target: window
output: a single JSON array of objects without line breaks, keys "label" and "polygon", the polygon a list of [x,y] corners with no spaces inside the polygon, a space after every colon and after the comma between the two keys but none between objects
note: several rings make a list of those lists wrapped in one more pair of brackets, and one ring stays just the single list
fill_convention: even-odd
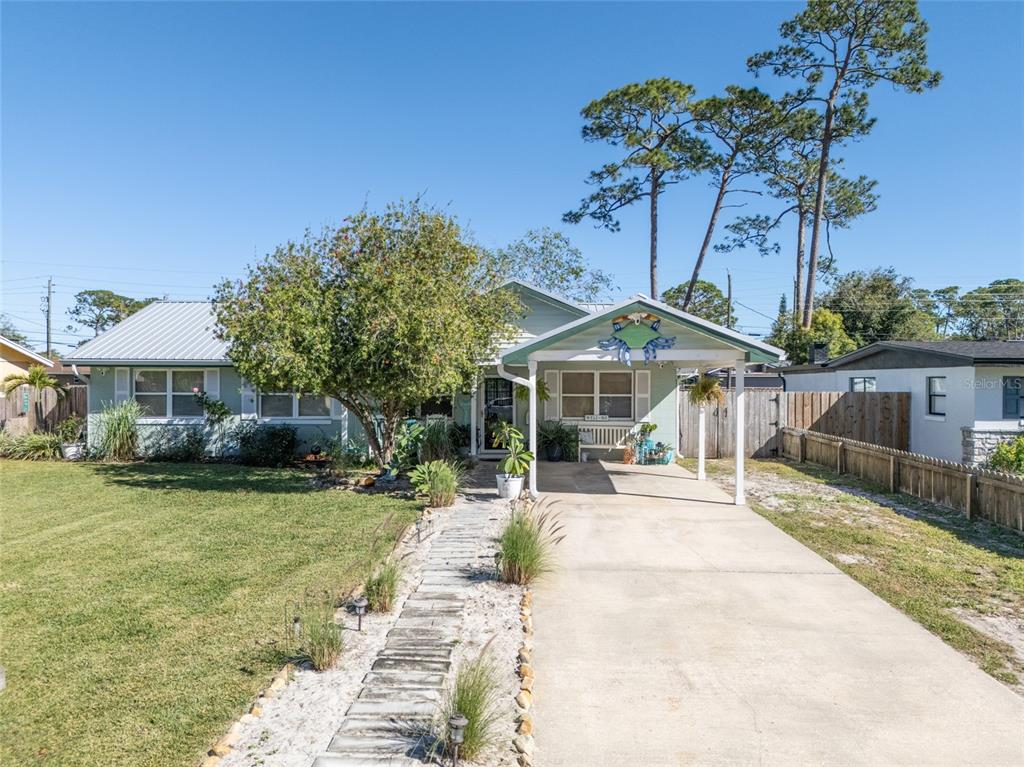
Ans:
[{"label": "window", "polygon": [[849,379],[851,392],[876,392],[876,377],[852,377]]},{"label": "window", "polygon": [[628,372],[561,372],[561,414],[563,418],[580,419],[597,414],[613,419],[631,420],[633,416],[633,374]]},{"label": "window", "polygon": [[135,371],[134,382],[134,398],[143,410],[144,417],[203,417],[203,408],[195,399],[196,392],[205,390],[205,375],[202,369],[169,370],[163,369],[141,369]]},{"label": "window", "polygon": [[1003,376],[1002,418],[1020,418],[1024,417],[1024,376]]},{"label": "window", "polygon": [[942,376],[927,377],[927,415],[946,416],[945,400],[946,396],[946,377]]},{"label": "window", "polygon": [[260,393],[260,418],[329,418],[331,414],[331,400],[327,397],[310,394],[278,393]]},{"label": "window", "polygon": [[419,416],[426,418],[433,416],[440,416],[453,417],[453,403],[451,397],[440,397],[427,400],[421,403],[419,409]]}]

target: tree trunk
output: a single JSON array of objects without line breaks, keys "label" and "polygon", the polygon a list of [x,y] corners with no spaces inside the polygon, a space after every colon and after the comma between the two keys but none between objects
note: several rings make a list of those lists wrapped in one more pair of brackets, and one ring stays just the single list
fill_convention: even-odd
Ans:
[{"label": "tree trunk", "polygon": [[732,166],[737,156],[733,153],[723,170],[717,195],[706,231],[687,290],[682,306],[683,311],[687,311],[708,249],[713,236],[719,214],[726,194]]},{"label": "tree trunk", "polygon": [[797,234],[795,290],[793,315],[794,321],[793,326],[796,327],[797,323],[801,321],[803,304],[803,277],[806,219],[806,212],[801,204],[797,211],[798,230]]},{"label": "tree trunk", "polygon": [[650,196],[650,297],[654,300],[658,300],[657,265],[658,223],[658,199],[660,191],[660,174],[652,170]]}]

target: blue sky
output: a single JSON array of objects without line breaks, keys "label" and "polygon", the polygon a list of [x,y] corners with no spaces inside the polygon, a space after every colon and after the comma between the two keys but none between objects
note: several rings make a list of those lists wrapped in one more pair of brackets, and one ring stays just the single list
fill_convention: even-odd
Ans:
[{"label": "blue sky", "polygon": [[[499,246],[537,226],[563,227],[593,264],[614,274],[621,295],[647,290],[646,209],[626,211],[619,233],[559,221],[587,190],[582,179],[615,150],[581,142],[579,108],[624,83],[665,75],[696,85],[699,95],[711,95],[730,83],[753,84],[744,59],[777,43],[778,24],[798,11],[799,4],[722,2],[666,4],[77,4],[2,4],[2,307],[38,347],[43,335],[39,301],[47,275],[54,275],[57,341],[71,343],[65,311],[77,290],[103,287],[134,296],[206,297],[219,277],[239,275],[246,264],[307,228],[336,222],[366,201],[372,207],[420,193],[457,214],[484,246]],[[1017,3],[922,3],[930,31],[930,60],[946,77],[938,90],[916,97],[879,86],[870,97],[878,125],[868,138],[844,152],[848,171],[879,179],[880,209],[833,239],[842,270],[891,265],[927,289],[953,284],[969,287],[1024,273],[1024,192],[1022,188],[1024,117],[1024,5]],[[792,279],[790,248],[777,257],[712,253],[703,276],[724,286],[726,269],[732,271],[740,326],[764,333]],[[669,189],[661,205],[661,283],[663,288],[688,279],[712,203],[711,189],[702,180]],[[743,212],[772,209],[753,198]]]}]

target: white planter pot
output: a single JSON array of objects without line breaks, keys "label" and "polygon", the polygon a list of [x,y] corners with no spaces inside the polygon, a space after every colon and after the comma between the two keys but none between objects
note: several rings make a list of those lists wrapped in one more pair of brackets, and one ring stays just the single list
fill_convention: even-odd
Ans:
[{"label": "white planter pot", "polygon": [[61,451],[65,460],[72,461],[82,460],[84,458],[85,450],[85,443],[66,443],[61,445]]},{"label": "white planter pot", "polygon": [[507,476],[505,479],[505,483],[506,495],[502,496],[507,498],[514,499],[518,498],[522,494],[524,482],[524,477],[520,476]]},{"label": "white planter pot", "polygon": [[502,474],[496,474],[496,480],[498,495],[499,498],[508,498],[507,489],[506,475]]}]

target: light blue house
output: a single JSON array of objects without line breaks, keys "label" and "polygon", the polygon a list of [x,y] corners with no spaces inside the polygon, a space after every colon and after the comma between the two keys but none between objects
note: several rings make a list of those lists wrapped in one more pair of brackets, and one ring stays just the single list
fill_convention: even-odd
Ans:
[{"label": "light blue house", "polygon": [[[517,292],[524,308],[517,337],[505,342],[497,358],[482,364],[480,384],[473,392],[459,392],[420,405],[419,416],[447,416],[470,428],[470,454],[484,459],[501,455],[492,446],[493,427],[502,420],[516,423],[529,437],[532,450],[537,455],[537,421],[529,413],[540,411],[540,420],[561,420],[579,425],[582,450],[595,455],[620,449],[641,422],[657,424],[651,439],[678,446],[679,389],[677,371],[730,367],[741,373],[747,363],[780,361],[784,352],[755,339],[639,295],[614,304],[581,304],[514,280],[503,287]],[[217,339],[211,304],[204,302],[156,302],[76,350],[65,362],[92,367],[89,383],[90,425],[107,404],[134,398],[147,412],[139,427],[144,444],[167,430],[203,424],[202,412],[193,395],[198,389],[226,403],[232,413],[226,428],[207,436],[215,443],[232,424],[244,419],[295,425],[304,448],[333,436],[359,443],[365,440],[361,425],[339,402],[311,393],[258,391],[232,368],[226,343]],[[743,376],[736,376],[738,445],[743,443]],[[742,456],[738,462],[737,502],[743,501]],[[543,380],[550,398],[539,404],[536,383]],[[516,385],[525,387],[526,397],[516,397]],[[536,470],[531,473],[531,489],[536,489]]]}]

